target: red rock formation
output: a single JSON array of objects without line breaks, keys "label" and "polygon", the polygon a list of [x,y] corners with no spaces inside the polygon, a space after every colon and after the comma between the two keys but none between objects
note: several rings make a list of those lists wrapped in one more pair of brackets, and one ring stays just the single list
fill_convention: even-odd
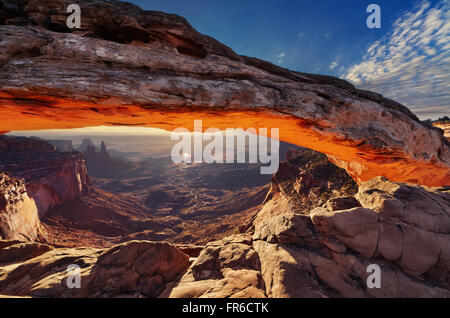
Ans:
[{"label": "red rock formation", "polygon": [[395,181],[409,182],[433,186],[450,184],[450,147],[442,132],[422,123],[405,107],[378,94],[355,89],[351,84],[335,78],[290,71],[260,60],[235,54],[231,49],[196,31],[182,17],[151,11],[144,11],[133,5],[119,2],[79,1],[83,15],[81,30],[73,31],[66,28],[66,1],[22,0],[16,6],[0,7],[0,39],[3,43],[0,49],[0,75],[2,82],[0,89],[0,130],[64,128],[104,125],[122,125],[149,126],[170,129],[177,127],[193,128],[193,119],[203,119],[203,128],[255,127],[279,127],[281,140],[322,152],[343,168],[359,183],[380,175]]},{"label": "red rock formation", "polygon": [[[254,235],[234,236],[208,244],[177,285],[167,294],[172,297],[388,297],[450,297],[450,267],[448,247],[450,243],[450,187],[434,188],[424,188],[412,185],[395,183],[379,177],[363,183],[356,193],[345,185],[346,178],[341,175],[339,169],[332,170],[313,153],[291,154],[273,179],[272,189],[253,223]],[[331,182],[327,186],[331,189],[322,199],[314,198],[315,190],[310,184],[320,184],[320,178],[314,179],[318,174],[318,170],[327,171]],[[366,281],[370,274],[366,271],[370,264],[380,265],[381,274],[381,288],[368,288]],[[309,191],[296,191],[296,180],[309,176]],[[311,196],[312,202],[301,199]]]},{"label": "red rock formation", "polygon": [[258,255],[252,247],[252,240],[251,236],[241,234],[228,237],[219,241],[209,243],[203,250],[177,285],[166,292],[163,296],[168,296],[172,298],[230,298],[266,298],[264,283],[260,271],[260,261]]},{"label": "red rock formation", "polygon": [[[125,171],[129,168],[130,164],[128,161],[116,158],[111,157],[103,141],[101,143],[99,152],[97,152],[95,146],[90,139],[86,139],[85,139],[80,147],[80,153],[81,151],[85,160],[89,175],[92,177],[110,177],[114,173],[121,171]],[[92,143],[84,143],[88,140]]]},{"label": "red rock formation", "polygon": [[358,186],[344,170],[337,167],[328,160],[325,155],[316,152],[311,150],[297,150],[289,149],[286,156],[286,161],[281,163],[278,172],[273,176],[270,190],[267,195],[263,206],[254,220],[254,226],[258,227],[268,219],[276,215],[284,214],[287,210],[296,213],[309,214],[309,211],[326,203],[330,199],[334,197],[350,196],[356,194],[358,190]]},{"label": "red rock formation", "polygon": [[[117,296],[178,297],[414,297],[450,297],[450,256],[448,247],[450,243],[450,202],[449,187],[429,188],[391,182],[380,176],[360,185],[356,195],[344,196],[347,190],[337,168],[331,174],[333,182],[329,186],[328,201],[314,200],[308,212],[298,207],[299,197],[307,197],[310,192],[296,191],[294,174],[302,177],[309,174],[313,181],[318,169],[328,169],[324,163],[319,161],[316,167],[312,162],[307,164],[309,169],[298,169],[295,174],[281,171],[275,176],[271,191],[278,190],[267,198],[255,221],[253,235],[251,229],[244,234],[234,235],[215,242],[208,243],[200,253],[189,248],[189,252],[195,259],[189,267],[188,257],[172,245],[166,243],[128,242],[107,250],[90,248],[66,249],[36,243],[26,244],[10,241],[0,241],[0,294],[15,295],[30,295],[36,297],[113,297]],[[70,290],[64,286],[68,263],[82,264],[82,290]],[[379,265],[381,273],[381,288],[368,288],[366,281],[370,274],[366,271],[371,264]],[[304,164],[300,158],[290,156],[288,163],[292,169],[295,162]],[[22,280],[25,275],[31,279]]]},{"label": "red rock formation", "polygon": [[55,147],[42,140],[29,138],[20,137],[0,136],[0,171],[6,172],[10,176],[24,179],[26,183],[26,190],[28,194],[34,201],[38,211],[40,218],[44,216],[47,210],[56,205],[78,197],[85,191],[89,189],[90,184],[85,165],[84,159],[81,154],[75,152],[71,153],[64,153],[55,151]]},{"label": "red rock formation", "polygon": [[34,240],[45,238],[45,231],[41,227],[38,216],[38,209],[35,202],[27,193],[24,180],[22,179],[11,178],[7,175],[0,172],[0,239],[25,240],[35,241]]},{"label": "red rock formation", "polygon": [[[312,210],[309,215],[293,214],[287,209],[284,214],[267,219],[256,228],[253,245],[261,260],[261,271],[266,284],[266,295],[273,297],[409,297],[450,297],[450,267],[448,249],[450,242],[450,197],[447,189],[424,189],[416,186],[394,183],[380,177],[366,182],[361,185],[353,203],[349,202],[349,198],[336,198],[322,207]],[[369,264],[378,264],[381,269],[381,288],[368,289],[365,281],[368,277],[367,268]]]}]

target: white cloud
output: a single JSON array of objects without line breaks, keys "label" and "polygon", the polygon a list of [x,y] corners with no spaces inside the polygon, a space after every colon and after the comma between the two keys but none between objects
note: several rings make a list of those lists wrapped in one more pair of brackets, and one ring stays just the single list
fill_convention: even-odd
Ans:
[{"label": "white cloud", "polygon": [[[428,0],[424,0],[412,10],[395,21],[393,31],[382,39],[372,44],[368,49],[361,62],[346,69],[341,76],[362,88],[375,91],[400,102],[411,108],[421,118],[436,117],[437,109],[442,113],[450,114],[450,5],[448,0],[441,0],[433,7]],[[425,112],[428,106],[429,112]]]},{"label": "white cloud", "polygon": [[323,36],[327,38],[331,36],[331,34],[329,33],[328,33]]},{"label": "white cloud", "polygon": [[303,32],[299,32],[298,35],[299,38],[301,38],[305,35],[304,34]]},{"label": "white cloud", "polygon": [[339,64],[338,62],[334,61],[333,61],[329,67],[330,70],[334,70]]},{"label": "white cloud", "polygon": [[286,56],[285,52],[283,52],[278,55],[277,56],[278,60],[277,58],[277,63],[280,64],[284,63],[283,62],[283,58]]}]

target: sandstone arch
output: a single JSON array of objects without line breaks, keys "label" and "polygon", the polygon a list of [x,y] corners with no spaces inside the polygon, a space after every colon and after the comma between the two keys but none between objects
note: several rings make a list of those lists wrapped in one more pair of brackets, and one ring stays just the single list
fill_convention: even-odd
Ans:
[{"label": "sandstone arch", "polygon": [[194,119],[204,119],[203,127],[229,128],[234,127],[278,127],[283,141],[314,149],[327,154],[335,163],[344,168],[359,182],[381,175],[395,181],[416,183],[431,186],[450,185],[450,146],[440,130],[428,126],[421,122],[405,107],[378,94],[359,90],[346,82],[335,78],[290,71],[260,60],[238,55],[212,38],[199,34],[183,18],[158,12],[144,11],[130,4],[98,1],[79,1],[83,15],[82,29],[73,32],[66,27],[65,1],[22,0],[17,6],[0,6],[0,131],[82,127],[98,125],[134,125],[172,129],[178,127],[192,128]]}]

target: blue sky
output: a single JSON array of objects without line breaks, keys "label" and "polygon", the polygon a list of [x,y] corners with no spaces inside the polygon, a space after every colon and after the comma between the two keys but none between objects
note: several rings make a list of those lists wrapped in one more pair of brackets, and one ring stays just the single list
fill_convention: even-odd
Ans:
[{"label": "blue sky", "polygon": [[[349,80],[358,87],[376,91],[388,97],[395,99],[409,107],[421,118],[434,118],[450,114],[450,5],[449,0],[297,0],[226,0],[130,0],[144,9],[175,13],[185,17],[199,32],[209,35],[229,46],[239,54],[257,57],[293,70],[337,76]],[[381,29],[369,29],[366,25],[367,14],[366,9],[371,2],[381,6]]]}]

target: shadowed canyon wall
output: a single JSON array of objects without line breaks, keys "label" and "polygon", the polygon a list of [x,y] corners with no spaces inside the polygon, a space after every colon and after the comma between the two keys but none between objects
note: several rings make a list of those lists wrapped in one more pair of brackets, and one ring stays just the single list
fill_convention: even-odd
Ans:
[{"label": "shadowed canyon wall", "polygon": [[378,94],[357,89],[347,82],[331,77],[301,73],[284,69],[257,59],[238,55],[217,41],[194,30],[184,18],[159,12],[144,11],[133,5],[119,2],[109,3],[101,1],[70,1],[80,4],[82,15],[82,28],[72,32],[66,26],[66,8],[69,2],[61,0],[51,1],[21,0],[13,5],[8,1],[0,1],[0,119],[0,131],[82,127],[100,125],[148,126],[171,130],[178,127],[192,129],[194,119],[203,119],[203,128],[271,127],[280,128],[280,140],[324,152],[333,162],[342,167],[359,183],[380,175],[394,181],[416,183],[431,186],[450,184],[450,147],[441,130],[423,124],[405,107]]},{"label": "shadowed canyon wall", "polygon": [[42,140],[32,138],[0,136],[0,237],[6,239],[18,239],[35,240],[46,235],[41,227],[39,220],[45,215],[48,210],[57,205],[79,197],[84,193],[89,190],[90,184],[83,156],[76,152],[65,153],[56,151],[54,146]]}]

